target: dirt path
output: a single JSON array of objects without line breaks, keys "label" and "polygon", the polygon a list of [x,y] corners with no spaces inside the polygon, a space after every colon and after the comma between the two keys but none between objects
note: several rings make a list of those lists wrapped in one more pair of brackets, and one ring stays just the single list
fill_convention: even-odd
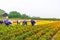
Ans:
[{"label": "dirt path", "polygon": [[59,29],[51,38],[51,40],[54,40],[54,36],[58,33]]}]

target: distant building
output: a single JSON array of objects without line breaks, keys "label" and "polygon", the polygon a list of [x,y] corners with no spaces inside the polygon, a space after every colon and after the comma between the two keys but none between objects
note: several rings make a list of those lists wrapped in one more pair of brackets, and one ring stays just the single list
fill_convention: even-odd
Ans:
[{"label": "distant building", "polygon": [[8,14],[6,13],[5,13],[1,16],[4,16],[2,17],[7,19],[8,18]]}]

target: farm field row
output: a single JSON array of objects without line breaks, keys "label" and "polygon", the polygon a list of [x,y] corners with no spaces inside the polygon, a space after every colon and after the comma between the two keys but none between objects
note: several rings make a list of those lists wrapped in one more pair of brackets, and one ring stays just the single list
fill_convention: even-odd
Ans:
[{"label": "farm field row", "polygon": [[24,26],[20,25],[15,25],[13,26],[14,25],[9,26],[3,25],[5,24],[0,25],[0,40],[60,40],[60,35],[59,37],[60,33],[60,21],[55,21],[57,22],[54,22],[42,25],[31,26],[31,25]]}]

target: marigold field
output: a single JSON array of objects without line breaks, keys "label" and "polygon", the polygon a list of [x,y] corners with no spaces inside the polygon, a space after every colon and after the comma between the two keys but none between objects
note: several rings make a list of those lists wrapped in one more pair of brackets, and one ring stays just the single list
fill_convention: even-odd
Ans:
[{"label": "marigold field", "polygon": [[21,25],[22,23],[18,25],[15,24],[17,23],[14,23],[10,26],[3,25],[5,24],[0,25],[0,40],[60,40],[60,21],[37,21],[36,25],[35,26],[31,26],[31,23],[28,22],[28,25],[26,26]]}]

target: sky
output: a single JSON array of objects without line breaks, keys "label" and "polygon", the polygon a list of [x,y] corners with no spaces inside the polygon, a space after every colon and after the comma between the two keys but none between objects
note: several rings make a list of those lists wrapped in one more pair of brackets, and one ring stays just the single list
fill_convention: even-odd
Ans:
[{"label": "sky", "polygon": [[0,0],[0,9],[2,9],[6,12],[8,13],[12,11],[17,11],[21,13],[22,14],[26,14],[30,16],[34,16],[44,18],[60,18],[60,0]]}]

